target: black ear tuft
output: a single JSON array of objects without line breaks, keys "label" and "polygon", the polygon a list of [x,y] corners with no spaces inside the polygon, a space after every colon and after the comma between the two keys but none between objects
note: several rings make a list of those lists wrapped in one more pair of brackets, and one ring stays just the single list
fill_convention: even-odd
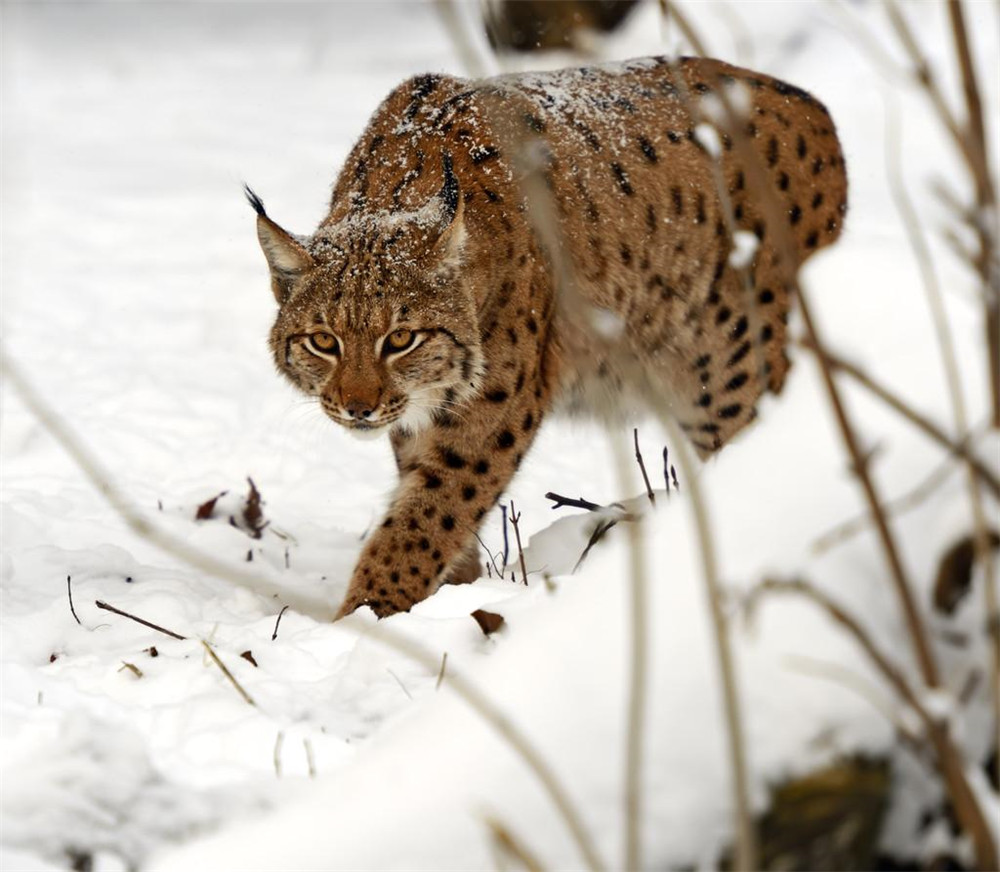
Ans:
[{"label": "black ear tuft", "polygon": [[444,180],[440,195],[445,208],[448,224],[453,219],[458,208],[459,202],[459,185],[453,170],[453,161],[450,153],[445,151],[443,155],[443,170]]},{"label": "black ear tuft", "polygon": [[258,215],[262,217],[267,217],[264,205],[260,198],[255,193],[245,182],[244,184],[244,193],[248,201]]}]

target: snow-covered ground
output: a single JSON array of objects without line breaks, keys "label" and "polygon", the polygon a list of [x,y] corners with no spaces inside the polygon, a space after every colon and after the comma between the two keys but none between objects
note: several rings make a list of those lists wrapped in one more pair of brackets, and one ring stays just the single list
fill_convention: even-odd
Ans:
[{"label": "snow-covered ground", "polygon": [[[463,71],[431,4],[420,3],[5,3],[2,7],[2,340],[7,353],[146,517],[178,538],[261,576],[270,596],[192,568],[132,534],[6,383],[2,395],[2,654],[0,864],[4,870],[65,868],[90,853],[99,871],[152,864],[157,869],[493,868],[496,859],[488,821],[498,821],[550,868],[578,868],[584,861],[548,795],[520,757],[438,677],[440,660],[486,694],[543,755],[608,867],[622,866],[630,555],[621,524],[569,575],[592,529],[590,517],[554,519],[545,491],[605,502],[642,493],[637,473],[624,484],[613,474],[612,443],[628,453],[632,434],[550,421],[508,495],[521,515],[530,585],[494,579],[444,590],[412,611],[377,624],[368,612],[330,624],[366,530],[379,515],[394,479],[387,445],[353,441],[276,378],[264,342],[274,307],[241,181],[250,181],[282,225],[308,233],[320,219],[339,164],[380,98],[403,77],[423,70]],[[919,278],[884,180],[884,83],[830,4],[755,1],[693,8],[713,50],[816,92],[837,120],[850,167],[852,208],[843,240],[810,263],[805,278],[828,338],[943,423],[950,422],[944,383]],[[801,355],[782,397],[765,404],[759,424],[698,474],[709,499],[723,580],[738,591],[769,575],[806,577],[853,609],[910,674],[916,673],[880,552],[869,530],[817,555],[815,538],[862,509],[813,362]],[[642,526],[649,572],[650,699],[643,768],[642,853],[649,868],[713,863],[732,837],[730,780],[716,663],[685,481]],[[846,636],[807,602],[770,600],[751,624],[733,616],[754,804],[764,808],[769,784],[849,752],[889,753],[898,744],[890,716],[908,717]],[[941,462],[941,451],[866,396],[847,392],[885,495],[906,493]],[[971,526],[960,474],[895,523],[924,607],[940,553]],[[944,221],[926,182],[958,175],[953,157],[919,95],[901,102],[906,179],[932,230]],[[981,329],[968,275],[943,254],[939,258],[973,420],[985,417]],[[991,142],[997,143],[998,40],[992,3],[967,3],[987,94]],[[960,656],[939,644],[949,688],[956,694],[982,653],[978,594],[946,626],[973,639]],[[650,3],[605,50],[611,58],[677,48]],[[919,854],[914,828],[926,785],[914,773],[886,835],[887,843]],[[953,714],[970,758],[981,758],[988,734],[981,694]],[[943,8],[924,3],[907,8],[935,60],[948,56]],[[227,520],[240,512],[250,475],[262,494],[269,527],[256,540]],[[420,642],[433,669],[378,642],[381,627]],[[98,599],[187,637],[180,641],[95,607]],[[505,615],[504,629],[486,638],[469,614],[479,607]],[[640,428],[647,464],[655,471],[663,438],[651,423]],[[206,639],[256,704],[248,704],[205,653]],[[500,512],[482,531],[489,548],[502,549]],[[196,521],[197,506],[224,490],[212,519]],[[879,34],[887,33],[879,10],[857,7]],[[946,622],[928,614],[935,639]],[[995,465],[997,441],[982,450]]]}]

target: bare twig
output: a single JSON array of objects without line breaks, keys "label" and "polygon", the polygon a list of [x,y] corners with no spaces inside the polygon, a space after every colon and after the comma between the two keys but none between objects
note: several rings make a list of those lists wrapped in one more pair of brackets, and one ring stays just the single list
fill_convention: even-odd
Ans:
[{"label": "bare twig", "polygon": [[573,568],[571,574],[575,574],[583,563],[594,546],[612,529],[617,525],[618,520],[602,520],[597,523],[584,549]]},{"label": "bare twig", "polygon": [[186,640],[186,637],[117,608],[100,600],[96,600],[95,604],[97,608],[108,611],[126,618],[149,628],[178,640]]},{"label": "bare twig", "polygon": [[78,625],[83,625],[76,613],[73,602],[71,583],[71,576],[67,574],[67,591],[69,602],[69,606],[73,617]]},{"label": "bare twig", "polygon": [[386,667],[386,670],[391,677],[395,680],[402,690],[407,697],[407,698],[412,700],[412,696],[408,690],[405,685],[396,673],[392,671],[389,667]]},{"label": "bare twig", "polygon": [[527,587],[527,573],[518,523],[520,519],[520,513],[516,513],[513,501],[512,499],[510,506],[510,519],[514,530],[523,584]]},{"label": "bare twig", "polygon": [[281,751],[283,746],[284,736],[284,732],[280,730],[277,734],[273,751],[273,763],[276,776],[280,778],[282,774],[281,757]]},{"label": "bare twig", "polygon": [[509,855],[519,862],[529,872],[541,872],[544,868],[538,859],[526,846],[523,842],[515,837],[508,828],[495,818],[487,815],[485,822],[490,831],[495,847],[504,854]]},{"label": "bare twig", "polygon": [[[926,478],[910,491],[894,499],[885,502],[884,509],[889,515],[897,515],[915,508],[937,491],[948,477],[957,470],[950,460],[946,459],[935,468]],[[814,554],[821,554],[867,528],[871,522],[870,513],[865,512],[832,528],[817,538],[810,546]]]},{"label": "bare twig", "polygon": [[571,507],[585,509],[589,511],[598,511],[604,509],[605,507],[587,500],[581,497],[576,499],[562,496],[553,492],[546,492],[545,498],[553,501],[554,505],[550,508],[556,509],[568,506]]},{"label": "bare twig", "polygon": [[435,685],[435,690],[439,689],[445,677],[447,660],[447,651],[443,652],[443,653]]},{"label": "bare twig", "polygon": [[282,607],[276,619],[275,625],[272,634],[271,639],[272,641],[276,640],[278,632],[279,625],[282,618],[284,614],[289,608],[287,605]]},{"label": "bare twig", "polygon": [[636,427],[633,430],[635,457],[640,469],[645,486],[648,498],[652,506],[656,505],[655,496],[650,483],[639,446],[638,437],[638,431]]},{"label": "bare twig", "polygon": [[[995,496],[1000,497],[1000,479],[971,451],[969,438],[956,441],[947,435],[938,425],[916,410],[888,388],[876,380],[870,373],[827,349],[827,360],[834,370],[848,376],[881,400],[892,409],[912,423],[918,429],[953,455],[961,459],[971,466],[975,474],[988,486]],[[803,343],[807,348],[809,343]]]},{"label": "bare twig", "polygon": [[200,642],[211,659],[247,703],[252,706],[256,706],[255,702],[217,655],[210,644],[202,638]]},{"label": "bare twig", "polygon": [[307,772],[310,779],[316,778],[316,770],[313,750],[311,740],[307,737],[303,737],[303,744],[307,765]]},{"label": "bare twig", "polygon": [[[634,522],[628,526],[627,540],[629,565],[629,656],[624,785],[625,801],[625,846],[624,869],[636,870],[644,867],[642,850],[641,833],[643,807],[642,781],[648,693],[648,572],[640,525]],[[610,445],[616,468],[620,491],[625,492],[629,489],[629,463],[623,447],[618,439],[611,438]],[[636,435],[636,452],[641,464]],[[588,552],[595,540],[587,545]]]},{"label": "bare twig", "polygon": [[[963,438],[968,432],[968,421],[952,336],[931,255],[915,210],[910,201],[899,171],[900,155],[898,122],[891,114],[887,138],[887,169],[894,196],[920,267],[925,290],[931,310],[942,361],[949,387],[949,393],[956,430]],[[982,467],[970,454],[964,456],[967,471],[969,499],[976,531],[976,551],[985,569],[984,595],[989,619],[994,622],[1000,619],[996,590],[996,565],[989,543],[986,518],[977,478]],[[991,646],[994,683],[993,706],[995,729],[1000,738],[1000,634],[992,633]],[[967,158],[971,174],[978,179],[986,155],[978,154],[976,147],[970,144]],[[960,7],[952,1],[950,7],[957,10],[958,19],[956,41],[961,42],[964,38]],[[988,190],[984,193],[977,183],[977,197],[990,198],[991,182],[987,177],[983,184]],[[981,251],[988,251],[991,242],[985,232],[980,238]],[[988,483],[996,486],[996,477],[989,477]],[[980,198],[980,206],[990,205]],[[998,486],[994,491],[995,495],[1000,491]],[[967,55],[961,64],[968,62]]]}]

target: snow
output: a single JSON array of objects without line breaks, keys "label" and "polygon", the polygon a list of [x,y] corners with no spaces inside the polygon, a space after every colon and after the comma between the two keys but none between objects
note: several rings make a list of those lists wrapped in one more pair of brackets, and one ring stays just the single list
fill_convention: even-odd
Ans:
[{"label": "snow", "polygon": [[[330,624],[366,531],[378,520],[394,481],[388,445],[353,441],[276,377],[265,345],[274,305],[241,181],[256,188],[281,226],[309,232],[322,217],[335,172],[381,97],[407,76],[432,69],[462,74],[430,4],[116,4],[8,4],[3,7],[2,326],[4,350],[96,455],[143,515],[183,541],[258,575],[266,595],[190,567],[131,533],[4,382],[2,398],[2,620],[0,638],[0,865],[5,869],[70,868],[71,855],[94,854],[96,869],[491,868],[495,863],[486,819],[497,819],[550,868],[579,868],[582,856],[538,780],[498,734],[456,694],[447,676],[463,676],[489,698],[541,753],[570,797],[605,864],[619,868],[623,854],[629,559],[622,521],[571,575],[596,518],[550,508],[545,492],[643,505],[641,480],[617,481],[611,451],[631,452],[631,433],[549,420],[508,495],[519,511],[530,585],[494,578],[443,590],[411,612],[377,623],[367,611]],[[800,352],[782,396],[764,404],[759,424],[700,471],[727,590],[755,807],[765,807],[769,785],[848,753],[893,753],[901,772],[886,844],[906,847],[934,785],[899,745],[885,710],[901,722],[907,714],[849,638],[809,603],[786,595],[764,601],[750,621],[738,605],[761,577],[804,577],[852,611],[912,678],[916,670],[876,539],[868,529],[819,554],[811,543],[862,508],[813,361]],[[829,341],[946,425],[949,407],[917,272],[884,182],[881,101],[867,61],[825,4],[740,3],[757,67],[817,93],[839,124],[853,188],[844,239],[809,262],[803,280]],[[641,522],[648,566],[650,703],[643,767],[643,855],[649,868],[712,864],[733,838],[730,778],[715,655],[685,480]],[[920,697],[956,724],[969,760],[982,759],[990,733],[983,686],[967,703],[959,696],[971,665],[985,663],[978,587],[950,619],[929,614],[930,630],[967,633],[966,649],[936,643],[948,689]],[[844,385],[883,493],[904,494],[942,462],[940,451],[874,400]],[[923,605],[941,552],[971,527],[962,474],[955,472],[928,499],[893,522]],[[924,181],[958,170],[920,95],[903,96],[905,172],[929,228],[945,219]],[[978,309],[957,292],[946,299],[973,421],[984,420],[986,391]],[[997,142],[997,37],[988,4],[969,4],[992,140]],[[646,6],[607,50],[609,59],[663,53],[656,3]],[[714,4],[688,4],[715,52],[730,59],[745,51]],[[258,540],[228,520],[241,512],[249,474],[261,492],[269,525]],[[930,5],[908,9],[935,62],[948,56],[944,31]],[[934,240],[944,286],[970,290],[971,279]],[[380,642],[384,631],[406,637],[427,651],[427,665]],[[655,487],[662,437],[650,423],[640,433]],[[188,638],[174,639],[94,606],[98,599]],[[504,615],[504,628],[487,638],[469,615],[478,607]],[[256,704],[249,705],[203,651],[204,638]],[[504,547],[499,510],[481,534],[493,552]],[[212,519],[195,521],[197,506],[224,490]],[[977,774],[972,786],[994,810],[997,799]],[[993,464],[1000,445],[991,437],[981,452]],[[874,12],[866,23],[887,34]]]}]

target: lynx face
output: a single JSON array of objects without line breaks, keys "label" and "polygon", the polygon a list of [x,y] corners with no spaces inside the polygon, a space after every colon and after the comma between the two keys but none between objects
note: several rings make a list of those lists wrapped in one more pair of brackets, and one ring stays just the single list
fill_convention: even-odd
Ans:
[{"label": "lynx face", "polygon": [[[278,296],[281,307],[271,334],[271,345],[278,368],[297,387],[319,400],[324,413],[359,437],[378,433],[394,425],[415,433],[441,413],[474,393],[483,358],[475,316],[459,279],[461,216],[428,227],[419,213],[355,226],[357,222],[324,228],[292,254],[298,254],[302,265]],[[270,245],[287,243],[277,233],[271,233]],[[430,203],[427,211],[442,213],[440,204]]]}]

